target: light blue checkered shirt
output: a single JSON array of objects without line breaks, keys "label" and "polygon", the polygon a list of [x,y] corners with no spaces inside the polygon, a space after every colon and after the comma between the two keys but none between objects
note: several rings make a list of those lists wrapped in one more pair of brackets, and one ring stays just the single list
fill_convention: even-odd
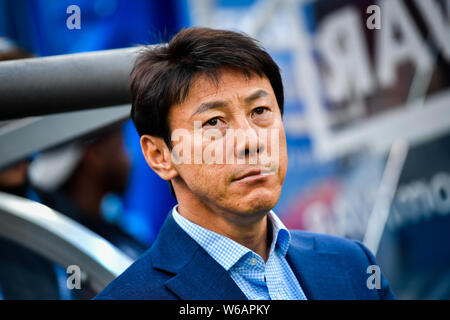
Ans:
[{"label": "light blue checkered shirt", "polygon": [[266,263],[260,256],[248,248],[224,236],[204,228],[188,220],[179,214],[176,205],[172,211],[173,217],[180,227],[186,232],[217,262],[224,268],[249,300],[307,300],[298,281],[285,258],[290,242],[290,233],[272,210],[268,216],[269,220],[272,224],[273,234],[269,257]]}]

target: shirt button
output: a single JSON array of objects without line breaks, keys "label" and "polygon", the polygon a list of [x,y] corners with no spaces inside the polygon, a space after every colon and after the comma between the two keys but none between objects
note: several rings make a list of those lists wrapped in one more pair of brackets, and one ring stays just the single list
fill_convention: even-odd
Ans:
[{"label": "shirt button", "polygon": [[257,263],[257,259],[253,257],[254,258],[251,258],[249,262],[251,266],[256,266],[258,262]]}]

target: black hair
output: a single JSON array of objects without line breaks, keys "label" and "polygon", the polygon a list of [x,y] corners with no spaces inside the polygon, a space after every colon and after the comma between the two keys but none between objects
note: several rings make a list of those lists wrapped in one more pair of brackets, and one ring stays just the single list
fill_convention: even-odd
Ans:
[{"label": "black hair", "polygon": [[255,74],[268,77],[274,92],[282,115],[284,101],[283,86],[279,68],[267,52],[253,39],[246,35],[232,31],[195,27],[181,30],[168,44],[145,48],[137,59],[131,74],[131,80],[130,85],[132,101],[131,117],[140,136],[147,134],[164,138],[169,148],[171,147],[170,130],[167,118],[169,108],[173,105],[181,103],[186,99],[193,77],[199,74],[203,74],[217,81],[221,68],[227,67],[242,71],[248,78]]},{"label": "black hair", "polygon": [[[284,95],[281,76],[279,68],[268,53],[262,48],[256,40],[244,34],[232,31],[195,27],[191,27],[180,31],[166,44],[145,48],[138,57],[131,74],[130,85],[132,101],[131,117],[140,136],[147,135],[162,137],[169,148],[171,148],[170,129],[167,117],[171,106],[182,103],[188,96],[190,86],[194,76],[205,75],[218,82],[221,68],[231,68],[241,71],[248,79],[254,74],[267,77],[275,94],[280,111],[283,116]],[[169,181],[171,193],[176,198],[171,182]]]}]

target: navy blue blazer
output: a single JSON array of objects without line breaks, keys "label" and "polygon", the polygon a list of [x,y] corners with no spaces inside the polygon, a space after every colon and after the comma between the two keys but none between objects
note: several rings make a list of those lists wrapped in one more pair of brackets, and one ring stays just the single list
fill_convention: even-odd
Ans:
[{"label": "navy blue blazer", "polygon": [[[196,300],[207,300],[216,299],[239,300],[247,298],[224,269],[175,222],[171,214],[169,214],[153,246],[94,298],[97,299],[150,299],[169,300],[173,299]],[[382,276],[380,289],[367,289],[367,280],[370,275],[366,273],[368,265],[376,265],[373,255],[359,242],[333,236],[301,231],[291,231],[291,242],[286,258],[308,299],[391,299],[395,298],[387,283],[386,279]]]}]

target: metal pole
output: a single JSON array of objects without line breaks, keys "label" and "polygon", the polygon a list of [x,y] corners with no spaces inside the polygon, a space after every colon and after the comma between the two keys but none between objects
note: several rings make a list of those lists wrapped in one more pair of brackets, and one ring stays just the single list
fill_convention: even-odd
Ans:
[{"label": "metal pole", "polygon": [[130,98],[128,85],[130,72],[137,54],[142,47],[119,49],[92,52],[16,60],[0,62],[0,120],[88,109],[126,104],[130,103]]}]

